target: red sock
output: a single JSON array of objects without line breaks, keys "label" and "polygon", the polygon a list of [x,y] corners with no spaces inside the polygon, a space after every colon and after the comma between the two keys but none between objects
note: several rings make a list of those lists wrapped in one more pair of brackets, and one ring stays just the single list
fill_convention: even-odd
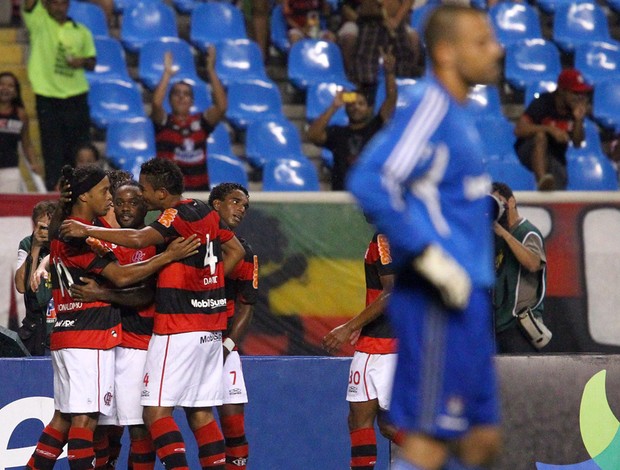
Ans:
[{"label": "red sock", "polygon": [[94,441],[93,446],[96,460],[95,467],[96,470],[102,470],[107,469],[109,458],[109,442],[108,437],[105,430],[99,438]]},{"label": "red sock", "polygon": [[351,457],[350,466],[351,470],[373,470],[377,459],[377,452],[376,437],[374,428],[362,428],[350,432],[351,446]]},{"label": "red sock", "polygon": [[185,445],[180,431],[172,416],[158,419],[149,428],[157,455],[164,465],[167,470],[177,469],[184,470],[190,470],[187,462]]},{"label": "red sock", "polygon": [[41,435],[34,452],[27,465],[27,470],[52,470],[57,459],[67,441],[67,435],[65,435],[56,429],[48,425],[46,426]]},{"label": "red sock", "polygon": [[79,427],[71,427],[68,436],[68,455],[69,465],[71,470],[89,470],[94,469],[95,461],[95,454],[93,444],[93,431],[87,428]]},{"label": "red sock", "polygon": [[249,448],[244,429],[244,414],[239,414],[235,415],[221,417],[220,419],[225,440],[226,464],[226,470],[246,470],[247,463],[249,452]]},{"label": "red sock", "polygon": [[109,468],[115,468],[120,454],[121,448],[121,441],[124,430],[124,426],[110,426],[108,429],[109,453]]},{"label": "red sock", "polygon": [[225,464],[226,460],[224,440],[222,433],[219,428],[216,421],[212,421],[194,432],[195,437],[198,445],[200,463],[203,469],[216,470],[225,470]]},{"label": "red sock", "polygon": [[134,470],[154,470],[156,456],[153,442],[150,436],[142,439],[132,439],[131,442],[130,454]]}]

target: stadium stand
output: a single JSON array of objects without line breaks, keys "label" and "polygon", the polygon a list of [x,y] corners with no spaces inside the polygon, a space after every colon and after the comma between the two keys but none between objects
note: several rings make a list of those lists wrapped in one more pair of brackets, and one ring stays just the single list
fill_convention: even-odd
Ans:
[{"label": "stadium stand", "polygon": [[595,86],[601,81],[613,79],[620,80],[620,45],[607,42],[589,42],[580,44],[576,46],[574,60],[575,66],[582,74],[588,83]]},{"label": "stadium stand", "polygon": [[577,2],[558,6],[555,11],[553,25],[553,40],[564,52],[573,53],[577,45],[597,41],[612,42],[608,27],[607,18],[601,7],[594,3],[584,2]]},{"label": "stadium stand", "polygon": [[141,82],[150,90],[154,90],[160,80],[163,73],[164,56],[167,51],[172,53],[174,68],[175,66],[178,70],[174,77],[174,81],[185,80],[192,82],[196,82],[200,81],[196,69],[194,58],[191,47],[186,41],[177,37],[161,37],[144,43],[139,53],[138,68],[138,76]]},{"label": "stadium stand", "polygon": [[241,11],[229,3],[213,1],[202,3],[195,7],[190,16],[190,41],[203,52],[207,50],[208,46],[227,39],[247,39],[247,35],[243,17]]},{"label": "stadium stand", "polygon": [[263,191],[317,191],[320,189],[317,171],[314,165],[307,159],[302,160],[296,159],[275,159],[267,161],[263,168]]},{"label": "stadium stand", "polygon": [[95,45],[97,53],[97,62],[93,72],[86,71],[86,76],[90,84],[96,81],[105,81],[111,79],[116,79],[130,82],[131,78],[127,68],[125,54],[120,42],[115,38],[98,36],[94,38]]},{"label": "stadium stand", "polygon": [[137,117],[145,117],[145,113],[142,101],[142,97],[137,85],[134,83],[118,80],[109,80],[92,83],[88,97],[88,101],[90,108],[91,121],[96,128],[103,129],[107,128],[110,122],[117,120],[122,120]]},{"label": "stadium stand", "polygon": [[140,0],[136,4],[124,9],[121,25],[120,34],[121,41],[126,50],[135,53],[139,52],[142,46],[146,43],[152,40],[156,40],[163,37],[178,37],[178,31],[175,13],[173,9],[166,4],[151,0]]},{"label": "stadium stand", "polygon": [[350,83],[345,73],[342,54],[338,46],[334,43],[321,40],[311,39],[303,39],[295,43],[291,48],[288,55],[288,78],[294,86],[305,91],[311,85],[325,82],[332,83],[336,83],[350,89],[355,87]]},{"label": "stadium stand", "polygon": [[265,70],[261,53],[258,44],[248,39],[235,39],[216,42],[216,59],[215,68],[218,76],[222,83],[227,86],[234,81],[263,80],[269,79]]},{"label": "stadium stand", "polygon": [[139,168],[142,163],[156,156],[155,143],[155,137],[153,125],[150,119],[137,117],[130,119],[113,121],[108,124],[106,135],[106,155],[112,166],[132,172],[135,175],[139,174]]},{"label": "stadium stand", "polygon": [[542,32],[540,24],[540,19],[535,8],[526,3],[500,2],[489,8],[489,17],[499,42],[504,46],[520,40],[529,39],[542,39]]},{"label": "stadium stand", "polygon": [[207,160],[208,173],[209,173],[210,186],[213,187],[221,183],[228,182],[234,182],[242,185],[247,188],[249,185],[247,173],[243,162],[236,157],[228,154],[209,153]]},{"label": "stadium stand", "polygon": [[75,21],[84,24],[91,32],[94,37],[100,36],[109,37],[109,32],[107,22],[103,9],[98,5],[90,3],[72,1],[69,5],[68,15]]},{"label": "stadium stand", "polygon": [[279,158],[305,159],[302,150],[300,134],[297,128],[285,118],[275,121],[255,121],[249,124],[246,130],[246,156],[249,163],[256,168],[262,168],[268,160]]},{"label": "stadium stand", "polygon": [[561,69],[560,53],[554,43],[543,39],[531,39],[518,41],[507,46],[505,54],[505,68],[504,72],[507,83],[514,88],[518,90],[524,90],[528,84],[544,81],[556,81]]}]

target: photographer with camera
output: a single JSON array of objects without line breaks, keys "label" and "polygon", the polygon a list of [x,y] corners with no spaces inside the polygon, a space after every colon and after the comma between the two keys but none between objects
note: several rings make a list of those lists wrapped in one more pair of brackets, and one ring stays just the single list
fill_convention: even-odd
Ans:
[{"label": "photographer with camera", "polygon": [[543,236],[537,227],[519,214],[515,197],[510,187],[506,183],[494,182],[492,186],[492,194],[504,209],[494,224],[495,240],[495,261],[496,281],[494,291],[495,329],[498,354],[515,353],[533,353],[545,346],[551,338],[551,334],[542,322],[543,304],[546,288],[546,259]]},{"label": "photographer with camera", "polygon": [[[344,190],[345,178],[348,171],[355,162],[366,144],[384,125],[392,115],[396,106],[397,98],[397,87],[394,74],[395,66],[395,59],[390,49],[381,52],[385,77],[385,98],[377,115],[373,116],[373,110],[374,100],[361,91],[351,92],[341,91],[337,93],[331,106],[310,125],[307,131],[308,140],[316,145],[324,147],[332,151],[334,159],[331,180],[333,190]],[[348,126],[327,125],[337,111],[343,104],[349,120]]]}]

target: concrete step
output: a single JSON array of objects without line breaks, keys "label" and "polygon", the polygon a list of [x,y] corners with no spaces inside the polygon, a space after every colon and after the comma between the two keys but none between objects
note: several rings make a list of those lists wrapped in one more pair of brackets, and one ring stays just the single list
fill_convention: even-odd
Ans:
[{"label": "concrete step", "polygon": [[6,28],[0,28],[0,43],[4,43],[13,44],[17,42],[19,35],[19,28],[12,28],[8,27]]},{"label": "concrete step", "polygon": [[25,48],[22,44],[12,43],[14,44],[6,43],[0,43],[0,65],[4,67],[8,65],[20,65],[24,64],[27,56]]}]

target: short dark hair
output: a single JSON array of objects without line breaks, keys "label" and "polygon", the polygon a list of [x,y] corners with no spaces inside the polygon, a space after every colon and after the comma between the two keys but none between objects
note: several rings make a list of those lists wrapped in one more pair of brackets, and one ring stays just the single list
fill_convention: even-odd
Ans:
[{"label": "short dark hair", "polygon": [[47,215],[50,219],[55,211],[58,204],[57,201],[49,200],[44,200],[46,201],[41,201],[36,204],[33,208],[32,215],[32,220],[35,224],[37,220],[43,216]]},{"label": "short dark hair", "polygon": [[208,201],[209,206],[213,207],[213,201],[218,200],[223,201],[227,195],[236,190],[242,191],[248,198],[250,197],[247,189],[243,185],[236,183],[229,182],[225,183],[222,183],[218,185],[211,189]]},{"label": "short dark hair", "polygon": [[75,162],[78,154],[81,150],[86,149],[91,151],[95,157],[95,160],[98,161],[101,159],[101,154],[97,147],[92,143],[90,142],[84,142],[75,146],[73,154],[74,156],[74,164]]},{"label": "short dark hair", "polygon": [[11,102],[12,105],[19,108],[24,108],[24,104],[21,93],[21,86],[19,81],[15,74],[11,72],[6,71],[0,73],[0,78],[10,77],[14,80],[16,95]]},{"label": "short dark hair", "polygon": [[194,96],[194,92],[192,84],[185,80],[178,80],[171,85],[169,89],[168,96],[169,101],[175,88],[179,85],[183,85],[188,86],[193,100]]},{"label": "short dark hair", "polygon": [[515,196],[514,195],[512,190],[506,183],[500,182],[493,182],[492,185],[492,193],[497,192],[503,197],[507,200]]},{"label": "short dark hair", "polygon": [[118,169],[112,170],[107,172],[108,177],[110,182],[110,192],[113,196],[117,188],[133,180],[133,175],[129,172],[125,170]]},{"label": "short dark hair", "polygon": [[141,165],[141,173],[153,187],[155,189],[165,188],[171,195],[181,195],[184,190],[183,174],[177,164],[173,161],[161,158],[154,158],[149,160]]}]

